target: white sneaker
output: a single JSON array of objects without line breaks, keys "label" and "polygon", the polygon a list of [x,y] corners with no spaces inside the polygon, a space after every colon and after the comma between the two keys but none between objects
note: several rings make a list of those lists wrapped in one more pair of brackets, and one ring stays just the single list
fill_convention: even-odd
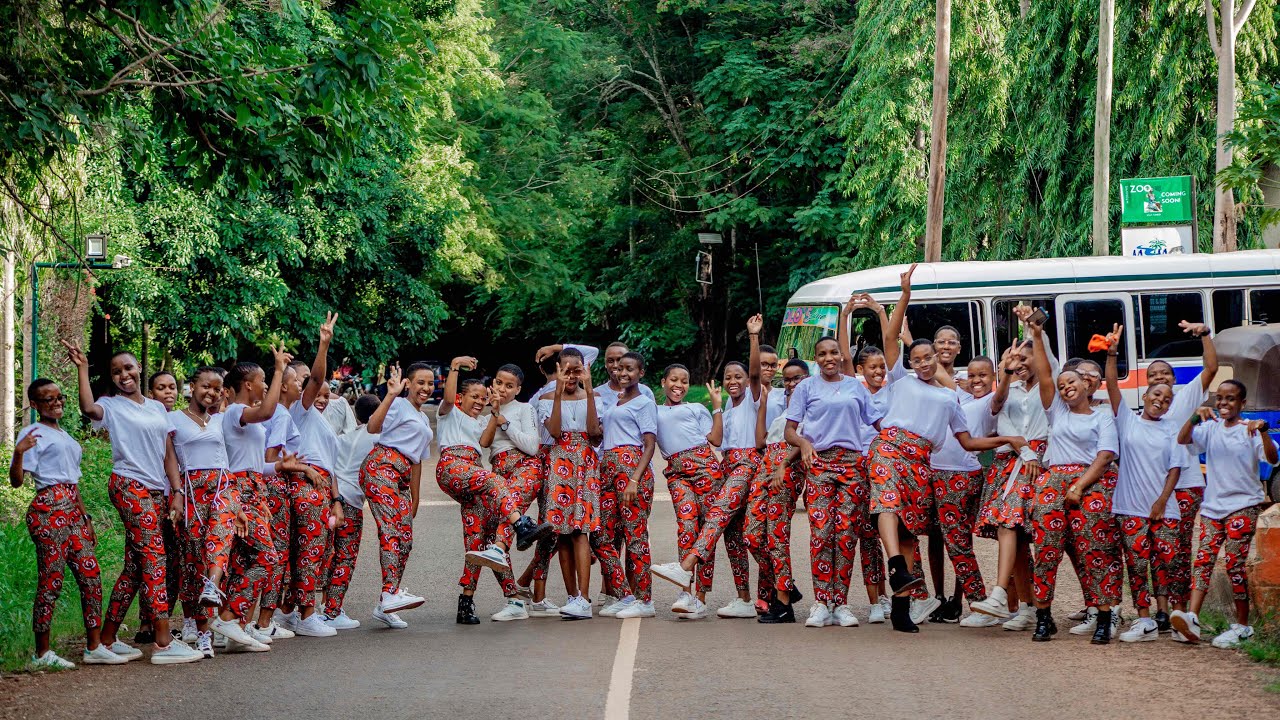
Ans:
[{"label": "white sneaker", "polygon": [[963,618],[959,623],[959,627],[972,628],[983,628],[992,627],[1003,623],[998,617],[977,612],[973,612]]},{"label": "white sneaker", "polygon": [[250,637],[250,643],[243,643],[227,638],[224,652],[231,653],[254,652],[267,652],[271,650],[269,645],[258,641]]},{"label": "white sneaker", "polygon": [[1137,642],[1154,641],[1158,639],[1159,632],[1156,622],[1150,618],[1139,617],[1132,622],[1128,630],[1119,635],[1119,640],[1123,642]]},{"label": "white sneaker", "polygon": [[871,604],[869,614],[868,624],[881,624],[885,622],[887,618],[887,614],[882,604],[878,601]]},{"label": "white sneaker", "polygon": [[257,642],[248,631],[244,628],[235,620],[223,620],[220,618],[214,618],[211,622],[210,626],[213,631],[224,637],[229,641],[233,641],[245,645],[249,645]]},{"label": "white sneaker", "polygon": [[651,618],[656,616],[655,608],[652,601],[646,602],[642,602],[637,600],[624,609],[619,611],[615,617],[619,619],[642,618]]},{"label": "white sneaker", "polygon": [[100,643],[92,651],[86,648],[82,657],[82,662],[87,665],[97,664],[108,665],[115,665],[126,664],[128,660],[113,653],[104,645]]},{"label": "white sneaker", "polygon": [[937,598],[933,596],[925,600],[920,600],[912,599],[910,606],[910,615],[912,622],[918,625],[924,624],[932,613],[943,603]]},{"label": "white sneaker", "polygon": [[683,569],[679,563],[673,562],[672,563],[658,564],[653,565],[650,570],[651,574],[676,585],[689,592],[692,581],[692,572]]},{"label": "white sneaker", "polygon": [[201,606],[210,607],[220,607],[226,599],[226,595],[207,577],[203,579],[203,587],[198,601]]},{"label": "white sneaker", "polygon": [[815,602],[811,608],[808,618],[805,623],[806,627],[819,628],[833,624],[830,612],[826,604],[821,602]]},{"label": "white sneaker", "polygon": [[834,614],[834,622],[842,627],[857,627],[859,623],[858,619],[850,607],[846,604],[836,607]]},{"label": "white sneaker", "polygon": [[196,649],[201,653],[205,659],[213,659],[215,655],[213,647],[212,631],[197,632]]},{"label": "white sneaker", "polygon": [[997,585],[986,599],[970,603],[970,608],[972,612],[984,614],[1003,620],[1009,618],[1007,590]]},{"label": "white sneaker", "polygon": [[562,618],[569,620],[592,619],[592,605],[584,598],[579,596],[568,598],[565,605],[561,607],[560,614]]},{"label": "white sneaker", "polygon": [[601,593],[590,601],[594,608],[597,605],[603,608],[608,607],[614,603],[618,602],[621,598],[610,595],[609,594]]},{"label": "white sneaker", "polygon": [[528,608],[528,612],[531,617],[560,617],[560,607],[548,598],[544,598],[543,601],[531,603]]},{"label": "white sneaker", "polygon": [[39,657],[33,657],[29,666],[32,670],[68,670],[75,669],[75,664],[59,656],[51,649]]},{"label": "white sneaker", "polygon": [[688,592],[682,591],[673,603],[671,607],[671,612],[682,614],[692,612],[693,610],[695,596]]},{"label": "white sneaker", "polygon": [[1194,613],[1175,609],[1170,615],[1170,622],[1178,636],[1182,638],[1179,642],[1183,642],[1196,645],[1201,639],[1201,630],[1198,616]]},{"label": "white sneaker", "polygon": [[225,650],[228,645],[228,641],[225,635],[215,632],[214,634],[212,647],[219,650]]},{"label": "white sneaker", "polygon": [[137,660],[143,657],[142,651],[117,639],[107,648],[113,653],[118,656],[122,657],[129,661]]},{"label": "white sneaker", "polygon": [[1254,633],[1252,626],[1247,626],[1236,623],[1232,623],[1229,630],[1216,636],[1211,644],[1216,648],[1227,649],[1239,647],[1241,642],[1253,637]]},{"label": "white sneaker", "polygon": [[[275,639],[286,639],[294,637],[294,633],[278,626],[273,621],[264,627],[260,626],[255,622],[246,626],[246,630],[252,638],[260,642],[268,645],[273,644]],[[281,633],[290,633],[287,637],[283,634],[277,635],[272,633],[273,629]]]},{"label": "white sneaker", "polygon": [[282,626],[273,620],[264,627],[256,626],[259,631],[267,636],[269,640],[290,639],[295,637],[296,633],[292,630]]},{"label": "white sneaker", "polygon": [[1012,618],[1003,623],[1003,628],[1008,631],[1024,631],[1034,629],[1036,622],[1035,607],[1029,604],[1023,604]]},{"label": "white sneaker", "polygon": [[628,595],[623,598],[614,600],[603,607],[599,614],[604,617],[616,617],[618,613],[636,603],[637,601],[633,595]]},{"label": "white sneaker", "polygon": [[501,622],[521,620],[529,619],[530,615],[526,608],[524,601],[514,598],[510,598],[501,610],[491,615],[491,621]]},{"label": "white sneaker", "polygon": [[380,607],[376,606],[372,614],[372,618],[382,623],[392,629],[404,629],[408,627],[408,623],[400,618],[397,614],[384,612]]},{"label": "white sneaker", "polygon": [[180,639],[187,643],[194,643],[198,638],[198,629],[194,618],[184,618],[181,632]]},{"label": "white sneaker", "polygon": [[173,640],[165,647],[154,650],[150,659],[151,664],[158,665],[181,664],[195,662],[203,659],[203,654],[193,649],[180,640]]},{"label": "white sneaker", "polygon": [[1096,609],[1087,607],[1083,609],[1073,613],[1067,616],[1067,619],[1071,621],[1078,622],[1084,621],[1088,619],[1088,611],[1092,609],[1096,611]]},{"label": "white sneaker", "polygon": [[1173,641],[1186,644],[1190,641],[1181,633],[1176,630],[1171,630],[1170,635],[1170,639]]},{"label": "white sneaker", "polygon": [[343,609],[338,615],[332,618],[325,618],[325,624],[336,630],[343,630],[356,629],[360,627],[360,622],[352,618],[350,618]]},{"label": "white sneaker", "polygon": [[675,615],[679,619],[690,620],[705,619],[708,615],[708,609],[707,605],[696,597],[691,595],[687,603],[688,611]]},{"label": "white sneaker", "polygon": [[507,554],[501,547],[492,544],[482,551],[470,551],[465,554],[465,562],[470,565],[483,566],[499,572],[510,570],[510,564]]},{"label": "white sneaker", "polygon": [[300,620],[295,623],[295,632],[299,635],[310,637],[329,637],[336,636],[338,632],[335,628],[329,627],[325,622],[321,613],[315,612],[305,618]]},{"label": "white sneaker", "polygon": [[757,617],[755,605],[740,598],[736,598],[727,605],[717,610],[717,616],[724,618],[749,618],[753,619]]},{"label": "white sneaker", "polygon": [[1086,616],[1081,623],[1070,628],[1069,633],[1077,635],[1092,635],[1096,629],[1098,613],[1097,607],[1089,607],[1086,611]]},{"label": "white sneaker", "polygon": [[296,627],[300,621],[300,614],[297,610],[287,613],[277,609],[273,615],[272,622],[283,629],[296,632]]},{"label": "white sneaker", "polygon": [[425,599],[407,592],[402,588],[393,593],[383,592],[380,598],[380,608],[383,613],[395,613],[403,610],[412,609],[418,607],[424,603]]}]

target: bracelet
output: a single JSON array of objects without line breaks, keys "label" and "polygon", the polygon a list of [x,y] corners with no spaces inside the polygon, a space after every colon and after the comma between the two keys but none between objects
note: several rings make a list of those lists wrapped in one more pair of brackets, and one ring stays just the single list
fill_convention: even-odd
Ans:
[{"label": "bracelet", "polygon": [[1188,421],[1193,425],[1197,425],[1201,423],[1204,419],[1197,413],[1193,413]]},{"label": "bracelet", "polygon": [[341,498],[336,498],[331,500],[329,504],[332,505],[334,504],[343,502]]},{"label": "bracelet", "polygon": [[1007,375],[1012,375],[1016,374],[1016,371],[1011,369],[1006,368],[1003,372]]}]

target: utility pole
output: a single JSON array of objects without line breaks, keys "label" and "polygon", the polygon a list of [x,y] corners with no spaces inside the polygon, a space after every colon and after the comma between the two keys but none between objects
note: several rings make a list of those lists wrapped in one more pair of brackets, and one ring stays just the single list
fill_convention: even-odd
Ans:
[{"label": "utility pole", "polygon": [[1094,145],[1092,251],[1095,256],[1109,255],[1109,169],[1111,112],[1112,108],[1114,18],[1114,0],[1100,0]]},{"label": "utility pole", "polygon": [[942,255],[942,235],[944,215],[947,130],[951,9],[951,0],[936,0],[935,38],[935,62],[933,84],[931,140],[927,186],[927,211],[924,249],[926,262],[939,262]]}]

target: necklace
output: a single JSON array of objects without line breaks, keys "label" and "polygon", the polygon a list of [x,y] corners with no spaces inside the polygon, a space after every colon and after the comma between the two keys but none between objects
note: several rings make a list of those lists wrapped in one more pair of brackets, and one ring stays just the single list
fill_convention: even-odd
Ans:
[{"label": "necklace", "polygon": [[185,414],[186,414],[198,424],[202,429],[206,427],[210,417],[209,415],[197,415],[191,411],[190,407],[188,407],[183,409]]}]

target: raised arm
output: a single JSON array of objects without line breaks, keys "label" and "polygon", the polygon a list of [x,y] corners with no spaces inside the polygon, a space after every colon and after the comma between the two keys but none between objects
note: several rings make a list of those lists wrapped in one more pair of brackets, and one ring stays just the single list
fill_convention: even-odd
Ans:
[{"label": "raised arm", "polygon": [[1010,387],[1021,365],[1021,359],[1016,343],[1005,350],[1001,357],[998,369],[998,378],[990,406],[990,412],[992,416],[998,415],[1002,410],[1007,400]]},{"label": "raised arm", "polygon": [[1119,387],[1118,372],[1118,357],[1121,337],[1123,332],[1123,326],[1119,324],[1114,324],[1112,333],[1107,336],[1108,342],[1107,359],[1105,367],[1105,380],[1107,387],[1107,391],[1113,414],[1118,414],[1123,404],[1122,394]]},{"label": "raised arm", "polygon": [[856,375],[856,365],[850,343],[850,318],[862,301],[864,294],[853,294],[840,310],[838,319],[836,336],[842,359],[842,374],[852,377]]},{"label": "raised arm", "polygon": [[905,317],[911,294],[911,280],[917,265],[913,264],[900,275],[901,293],[886,326],[882,333],[887,372],[891,372],[896,366],[900,359],[899,339],[902,334]]},{"label": "raised arm", "polygon": [[312,407],[321,388],[327,384],[327,356],[332,339],[334,327],[338,317],[336,313],[327,312],[325,322],[320,326],[317,353],[311,368],[311,373],[308,384],[303,390],[301,400],[303,409],[308,410]]},{"label": "raised arm", "polygon": [[764,385],[762,388],[762,393],[761,400],[757,414],[755,430],[755,441],[757,449],[764,449],[767,445],[767,412],[766,412],[768,397],[771,391],[770,386]]},{"label": "raised arm", "polygon": [[1207,407],[1198,407],[1194,412],[1184,423],[1179,432],[1177,440],[1180,445],[1191,445],[1193,442],[1193,429],[1202,422],[1213,420],[1215,418],[1214,411]]},{"label": "raised arm", "polygon": [[1203,360],[1203,370],[1200,376],[1202,391],[1208,391],[1213,380],[1219,370],[1219,360],[1216,353],[1216,347],[1211,336],[1211,329],[1205,323],[1191,323],[1185,320],[1178,323],[1183,330],[1194,337],[1198,337],[1202,340]]},{"label": "raised arm", "polygon": [[707,442],[714,447],[719,447],[723,440],[723,413],[721,387],[714,380],[706,383],[712,409],[712,429],[706,436]]},{"label": "raised arm", "polygon": [[386,384],[387,391],[379,406],[370,417],[366,427],[367,432],[373,435],[377,435],[382,433],[385,419],[394,400],[404,390],[405,384],[398,362],[389,369]]},{"label": "raised arm", "polygon": [[488,390],[488,403],[490,407],[490,415],[489,420],[481,434],[479,441],[482,448],[490,448],[496,436],[496,432],[502,424],[508,422],[506,418],[501,415],[501,402],[497,392],[491,386]]},{"label": "raised arm", "polygon": [[1047,409],[1052,405],[1054,397],[1057,391],[1052,375],[1052,371],[1045,347],[1045,341],[1042,324],[1028,321],[1027,325],[1033,344],[1032,369],[1037,378],[1037,385],[1043,406]]},{"label": "raised arm", "polygon": [[442,399],[437,408],[437,416],[443,418],[454,410],[458,387],[458,379],[461,369],[472,370],[477,366],[476,358],[469,356],[454,357],[450,364],[450,372],[445,382]]},{"label": "raised arm", "polygon": [[101,421],[104,416],[103,408],[94,401],[89,375],[89,365],[86,354],[78,347],[78,343],[69,343],[65,340],[59,340],[67,350],[69,359],[77,367],[79,403],[82,415],[93,421]]},{"label": "raised arm", "polygon": [[562,431],[562,398],[568,375],[563,365],[557,361],[556,387],[553,393],[552,412],[544,424],[550,436],[558,442]]},{"label": "raised arm", "polygon": [[267,421],[273,416],[281,394],[282,381],[285,371],[292,360],[292,356],[284,350],[283,346],[277,348],[274,345],[271,349],[274,357],[274,373],[266,394],[262,403],[254,407],[246,407],[241,416],[241,424],[258,423]]},{"label": "raised arm", "polygon": [[586,405],[587,411],[586,428],[588,436],[593,445],[599,445],[603,439],[603,428],[598,415],[591,372],[588,366],[584,366],[582,386],[586,394]]},{"label": "raised arm", "polygon": [[759,313],[747,320],[747,327],[750,338],[750,350],[748,372],[751,392],[753,401],[759,401],[761,397],[760,333],[763,327],[763,317]]}]

